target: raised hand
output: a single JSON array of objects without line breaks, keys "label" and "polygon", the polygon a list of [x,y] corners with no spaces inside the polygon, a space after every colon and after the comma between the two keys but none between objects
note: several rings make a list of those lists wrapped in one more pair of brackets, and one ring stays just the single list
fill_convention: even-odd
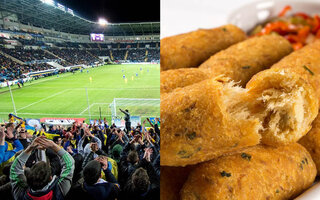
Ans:
[{"label": "raised hand", "polygon": [[92,152],[97,152],[99,149],[98,144],[96,143],[90,143],[90,147]]},{"label": "raised hand", "polygon": [[104,156],[100,156],[95,159],[95,160],[99,161],[102,165],[103,170],[106,170],[108,167],[108,157]]},{"label": "raised hand", "polygon": [[146,148],[145,150],[146,158],[145,158],[149,163],[151,160],[151,156],[153,152],[152,148]]},{"label": "raised hand", "polygon": [[38,148],[36,149],[42,149],[40,150],[46,149],[38,142],[42,139],[44,139],[47,137],[43,136],[42,136],[35,138],[31,143],[26,149],[25,152],[27,153],[31,153],[34,149]]},{"label": "raised hand", "polygon": [[88,127],[86,127],[85,131],[85,135],[90,137],[94,137],[91,133]]},{"label": "raised hand", "polygon": [[47,149],[49,148],[55,151],[56,152],[58,152],[61,148],[51,140],[46,139],[46,137],[39,137],[35,139],[38,139],[37,142],[38,143],[40,144],[42,149]]},{"label": "raised hand", "polygon": [[6,133],[5,135],[5,128],[6,127],[2,126],[0,128],[0,145],[4,145]]},{"label": "raised hand", "polygon": [[137,141],[140,145],[143,145],[142,137],[140,136],[138,137],[136,138],[138,138]]},{"label": "raised hand", "polygon": [[13,132],[14,128],[12,125],[10,126],[8,126],[7,129],[6,137],[9,139],[10,139],[14,138]]},{"label": "raised hand", "polygon": [[67,148],[67,152],[71,154],[73,154],[73,151],[71,146],[68,146]]}]

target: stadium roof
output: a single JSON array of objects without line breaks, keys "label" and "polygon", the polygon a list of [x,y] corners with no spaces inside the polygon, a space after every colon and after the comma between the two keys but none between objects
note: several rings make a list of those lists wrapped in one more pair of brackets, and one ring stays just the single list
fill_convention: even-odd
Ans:
[{"label": "stadium roof", "polygon": [[[16,14],[20,22],[24,24],[31,24],[37,27],[42,27],[46,29],[51,29],[53,28],[58,31],[76,34],[103,33],[107,36],[130,36],[153,35],[160,35],[160,22],[152,22],[130,23],[110,23],[105,26],[102,26],[95,22],[85,19],[79,16],[72,10],[52,0],[0,0],[0,10]],[[2,15],[2,19],[6,17]]]}]

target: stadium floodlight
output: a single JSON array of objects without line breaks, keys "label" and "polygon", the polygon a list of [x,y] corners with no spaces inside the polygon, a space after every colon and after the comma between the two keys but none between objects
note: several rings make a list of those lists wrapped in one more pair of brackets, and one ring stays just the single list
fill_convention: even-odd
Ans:
[{"label": "stadium floodlight", "polygon": [[106,19],[100,18],[99,17],[98,23],[99,25],[104,26],[108,24],[108,21]]},{"label": "stadium floodlight", "polygon": [[40,1],[46,4],[48,4],[54,6],[54,1],[52,0],[42,0]]},{"label": "stadium floodlight", "polygon": [[66,7],[61,4],[57,3],[58,10],[59,8],[60,10],[65,11],[66,9],[64,8]]},{"label": "stadium floodlight", "polygon": [[73,10],[69,8],[67,8],[67,12],[74,16]]}]

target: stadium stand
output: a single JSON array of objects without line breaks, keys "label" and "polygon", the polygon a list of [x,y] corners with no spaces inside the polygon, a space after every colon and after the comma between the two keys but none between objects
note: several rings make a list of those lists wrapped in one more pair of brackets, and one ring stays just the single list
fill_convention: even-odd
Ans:
[{"label": "stadium stand", "polygon": [[[107,28],[100,26],[97,22],[93,22],[76,15],[71,9],[64,7],[64,10],[56,5],[50,7],[44,3],[40,3],[36,0],[22,0],[18,5],[16,1],[6,1],[0,4],[0,54],[5,55],[1,60],[1,64],[0,82],[19,79],[23,76],[27,76],[31,71],[40,70],[55,69],[43,63],[54,62],[64,67],[101,65],[107,60],[114,63],[143,62],[154,62],[159,63],[160,58],[159,54],[160,48],[160,22],[124,23],[112,23],[108,24]],[[105,40],[100,42],[91,41],[89,37],[90,33],[103,33]],[[37,9],[37,14],[29,11]],[[55,23],[58,19],[59,23]]]},{"label": "stadium stand", "polygon": [[13,57],[24,62],[39,60],[51,59],[55,59],[57,58],[39,49],[36,50],[32,49],[27,49],[19,48],[11,49],[3,48],[1,49],[4,53],[8,54]]}]

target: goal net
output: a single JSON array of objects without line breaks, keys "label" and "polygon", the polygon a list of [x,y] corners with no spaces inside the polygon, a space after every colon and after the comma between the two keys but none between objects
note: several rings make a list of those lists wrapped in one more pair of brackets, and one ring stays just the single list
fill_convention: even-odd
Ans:
[{"label": "goal net", "polygon": [[110,104],[110,108],[112,117],[112,119],[115,119],[123,117],[124,115],[119,109],[125,110],[129,110],[130,115],[133,116],[140,116],[142,120],[148,117],[160,117],[160,99],[154,99],[134,98],[114,98],[113,102]]}]

